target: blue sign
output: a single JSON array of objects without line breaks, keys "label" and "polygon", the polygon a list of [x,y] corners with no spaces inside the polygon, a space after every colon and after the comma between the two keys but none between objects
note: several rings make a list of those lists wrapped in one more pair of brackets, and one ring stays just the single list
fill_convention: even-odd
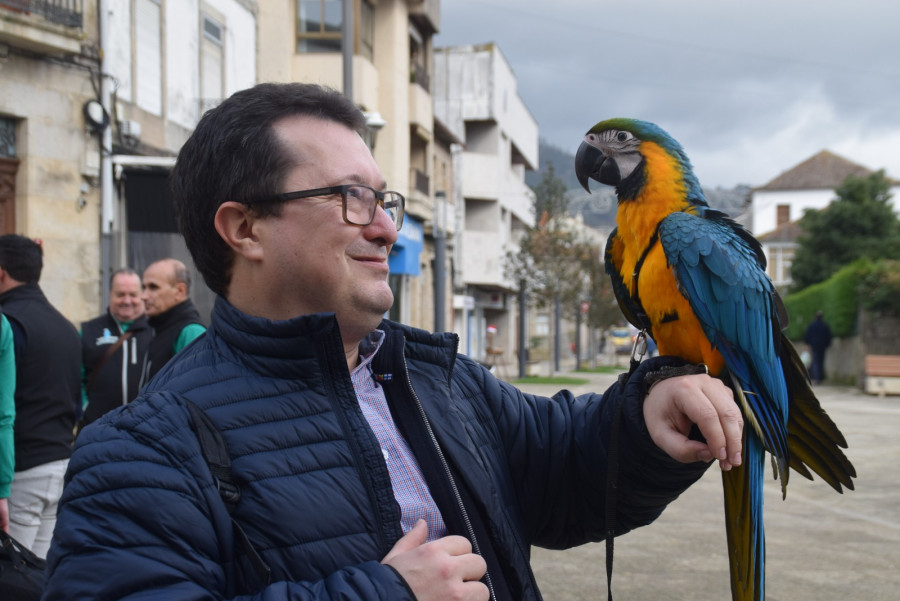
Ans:
[{"label": "blue sign", "polygon": [[391,251],[389,258],[389,267],[392,274],[420,275],[419,258],[423,248],[424,238],[424,228],[422,222],[406,213],[402,228],[398,233],[398,238]]}]

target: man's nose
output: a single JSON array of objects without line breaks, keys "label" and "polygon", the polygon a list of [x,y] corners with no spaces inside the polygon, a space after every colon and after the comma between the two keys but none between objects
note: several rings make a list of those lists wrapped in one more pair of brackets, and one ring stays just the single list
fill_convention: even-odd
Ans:
[{"label": "man's nose", "polygon": [[370,232],[368,237],[379,237],[384,239],[388,246],[393,245],[398,240],[398,232],[393,220],[388,214],[384,208],[379,205],[376,208],[375,214],[371,223],[366,228]]}]

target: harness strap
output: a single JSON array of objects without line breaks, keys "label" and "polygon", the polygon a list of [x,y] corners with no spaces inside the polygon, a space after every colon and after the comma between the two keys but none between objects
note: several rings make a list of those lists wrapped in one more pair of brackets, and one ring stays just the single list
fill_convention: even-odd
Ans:
[{"label": "harness strap", "polygon": [[[254,547],[243,529],[232,515],[241,497],[241,487],[232,479],[230,456],[221,433],[206,413],[190,400],[183,400],[191,416],[192,426],[200,444],[202,453],[211,473],[218,492],[231,518],[235,539],[248,559],[262,585],[265,586],[271,583],[271,569]],[[232,570],[226,568],[227,583],[229,595],[234,595],[235,576]]]},{"label": "harness strap", "polygon": [[635,314],[640,323],[641,328],[648,331],[652,331],[650,321],[644,310],[638,294],[638,280],[642,266],[650,251],[656,244],[659,240],[659,232],[660,222],[657,226],[654,232],[636,264],[632,274],[633,288],[634,292],[630,293],[631,300],[640,310]]}]

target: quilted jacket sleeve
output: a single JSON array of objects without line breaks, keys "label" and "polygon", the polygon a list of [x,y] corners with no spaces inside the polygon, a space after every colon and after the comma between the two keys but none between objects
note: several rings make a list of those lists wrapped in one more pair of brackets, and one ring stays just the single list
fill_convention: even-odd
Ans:
[{"label": "quilted jacket sleeve", "polygon": [[[683,464],[669,457],[654,444],[643,421],[642,403],[648,391],[643,382],[644,374],[665,364],[684,363],[678,359],[661,357],[645,361],[623,384],[619,382],[602,394],[588,394],[576,397],[564,390],[550,398],[529,395],[486,374],[479,366],[471,364],[468,371],[479,384],[467,392],[473,405],[493,414],[480,416],[480,423],[494,423],[508,463],[506,470],[529,544],[552,548],[567,548],[585,543],[603,540],[606,535],[606,508],[611,494],[615,495],[617,535],[650,523],[660,515],[665,507],[702,476],[709,465],[702,463]],[[611,459],[618,475],[614,487],[607,487]],[[616,451],[609,446],[615,431],[618,442]],[[477,402],[479,395],[488,402]]]},{"label": "quilted jacket sleeve", "polygon": [[[214,487],[195,436],[187,424],[187,412],[177,400],[165,394],[157,394],[117,410],[86,428],[80,435],[69,468],[45,578],[44,601],[157,599],[167,601],[224,599],[227,584],[226,567],[234,557],[230,518]],[[374,561],[347,567],[317,582],[275,582],[247,599],[311,600],[414,600],[405,583],[395,571]]]}]

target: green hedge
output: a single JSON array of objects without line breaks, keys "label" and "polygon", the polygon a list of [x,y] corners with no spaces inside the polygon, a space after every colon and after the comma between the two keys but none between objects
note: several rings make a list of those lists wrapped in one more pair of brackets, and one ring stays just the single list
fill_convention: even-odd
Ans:
[{"label": "green hedge", "polygon": [[813,319],[817,310],[822,310],[834,337],[845,337],[855,335],[862,291],[861,285],[868,274],[872,273],[873,263],[866,259],[861,259],[844,267],[826,281],[808,287],[799,292],[787,296],[784,300],[790,319],[790,324],[786,332],[789,339],[796,341],[802,340],[806,328]]}]

